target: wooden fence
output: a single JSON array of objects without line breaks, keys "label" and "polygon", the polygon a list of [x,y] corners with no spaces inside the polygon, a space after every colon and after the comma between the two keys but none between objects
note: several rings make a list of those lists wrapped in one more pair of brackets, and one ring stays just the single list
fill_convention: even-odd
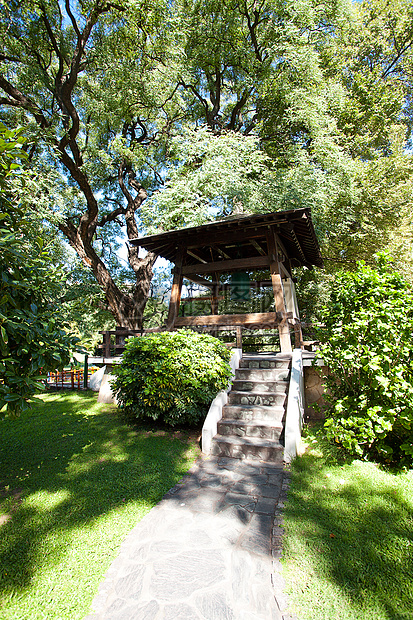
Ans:
[{"label": "wooden fence", "polygon": [[88,368],[87,377],[85,377],[84,369],[72,369],[53,372],[48,372],[46,380],[46,385],[50,388],[79,390],[87,388],[90,377],[98,368]]}]

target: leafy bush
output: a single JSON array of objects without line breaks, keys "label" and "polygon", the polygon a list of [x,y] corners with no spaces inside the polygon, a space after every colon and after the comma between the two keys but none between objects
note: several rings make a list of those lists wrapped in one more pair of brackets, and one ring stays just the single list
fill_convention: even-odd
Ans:
[{"label": "leafy bush", "polygon": [[14,162],[19,159],[24,159],[23,140],[19,130],[9,130],[0,123],[0,411],[5,405],[7,414],[17,415],[26,410],[35,391],[44,387],[40,382],[46,371],[58,369],[70,361],[71,351],[76,345],[76,340],[66,332],[53,307],[53,300],[60,289],[62,276],[58,267],[54,266],[40,238],[27,241],[29,227],[24,209],[10,190],[9,181],[13,174],[21,174],[20,165]]},{"label": "leafy bush", "polygon": [[388,258],[382,254],[376,256],[376,269],[359,262],[358,269],[354,273],[339,272],[323,317],[326,327],[320,354],[332,373],[328,379],[326,399],[329,405],[325,427],[327,437],[335,442],[347,452],[360,457],[378,459],[388,463],[413,463],[413,296],[407,284],[399,274],[393,272]]},{"label": "leafy bush", "polygon": [[173,426],[178,424],[195,423],[204,416],[212,400],[220,390],[227,387],[231,371],[228,361],[230,356],[228,349],[217,339],[211,336],[198,334],[189,330],[180,330],[176,332],[164,332],[128,339],[122,361],[116,371],[116,378],[111,385],[117,397],[119,405],[126,415],[141,419],[159,419]]}]

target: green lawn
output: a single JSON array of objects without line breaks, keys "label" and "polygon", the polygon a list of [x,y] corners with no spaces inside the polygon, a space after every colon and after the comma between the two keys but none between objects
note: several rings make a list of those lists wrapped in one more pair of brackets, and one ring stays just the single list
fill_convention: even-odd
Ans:
[{"label": "green lawn", "polygon": [[113,406],[96,404],[96,394],[67,392],[42,395],[32,412],[17,419],[5,419],[0,422],[0,613],[1,619],[26,620],[81,619],[87,614],[102,577],[115,556],[123,538],[135,525],[186,472],[199,452],[196,442],[184,433],[136,431],[122,423]]},{"label": "green lawn", "polygon": [[292,608],[301,620],[413,620],[413,471],[395,474],[384,471],[374,464],[358,461],[344,465],[334,464],[323,453],[323,446],[312,438],[307,454],[295,460],[292,469],[292,483],[285,515],[286,528],[284,560],[284,574],[289,585],[289,593],[293,603]]}]

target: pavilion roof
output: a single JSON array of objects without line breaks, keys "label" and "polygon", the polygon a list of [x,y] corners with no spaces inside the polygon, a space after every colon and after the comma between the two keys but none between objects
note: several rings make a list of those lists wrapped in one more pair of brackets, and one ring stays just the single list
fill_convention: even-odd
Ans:
[{"label": "pavilion roof", "polygon": [[251,215],[234,216],[199,226],[174,230],[137,239],[130,240],[130,244],[142,247],[175,263],[182,246],[186,248],[185,265],[199,265],[235,259],[248,259],[268,255],[267,240],[267,233],[270,226],[274,229],[292,266],[323,267],[323,261],[311,217],[310,208],[303,208],[293,210]]}]

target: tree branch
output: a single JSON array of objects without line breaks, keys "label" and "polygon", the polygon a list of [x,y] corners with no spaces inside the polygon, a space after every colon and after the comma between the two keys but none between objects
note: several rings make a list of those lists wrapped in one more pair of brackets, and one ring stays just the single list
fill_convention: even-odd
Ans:
[{"label": "tree branch", "polygon": [[0,75],[0,88],[13,99],[10,100],[6,99],[2,99],[2,101],[5,105],[9,105],[15,107],[20,107],[28,111],[33,114],[37,122],[43,130],[51,125],[38,106],[10,83],[1,73]]},{"label": "tree branch", "polygon": [[254,89],[254,86],[249,89],[244,90],[243,94],[234,107],[231,114],[231,118],[228,124],[228,129],[235,130],[236,123],[240,116],[241,111],[247,102]]},{"label": "tree branch", "polygon": [[100,227],[104,226],[107,222],[114,221],[115,221],[118,216],[121,215],[125,215],[126,211],[126,209],[122,206],[120,206],[112,211],[111,213],[103,215],[99,221],[97,222],[97,226]]},{"label": "tree branch", "polygon": [[8,56],[3,54],[0,54],[0,61],[19,62],[23,62],[20,58],[12,56]]},{"label": "tree branch", "polygon": [[386,69],[382,74],[382,79],[386,78],[391,72],[393,68],[398,62],[406,51],[412,47],[413,43],[413,41],[412,41],[406,45],[405,46],[405,47],[401,49],[395,58]]},{"label": "tree branch", "polygon": [[70,7],[70,3],[69,0],[65,0],[65,7],[67,15],[68,15],[73,27],[79,41],[80,37],[81,39],[81,34],[79,30],[78,26]]},{"label": "tree branch", "polygon": [[43,19],[49,39],[58,59],[59,63],[59,68],[55,78],[55,84],[60,84],[64,69],[64,59],[53,32],[53,30],[48,19],[44,5],[42,3],[41,7],[42,15]]}]

